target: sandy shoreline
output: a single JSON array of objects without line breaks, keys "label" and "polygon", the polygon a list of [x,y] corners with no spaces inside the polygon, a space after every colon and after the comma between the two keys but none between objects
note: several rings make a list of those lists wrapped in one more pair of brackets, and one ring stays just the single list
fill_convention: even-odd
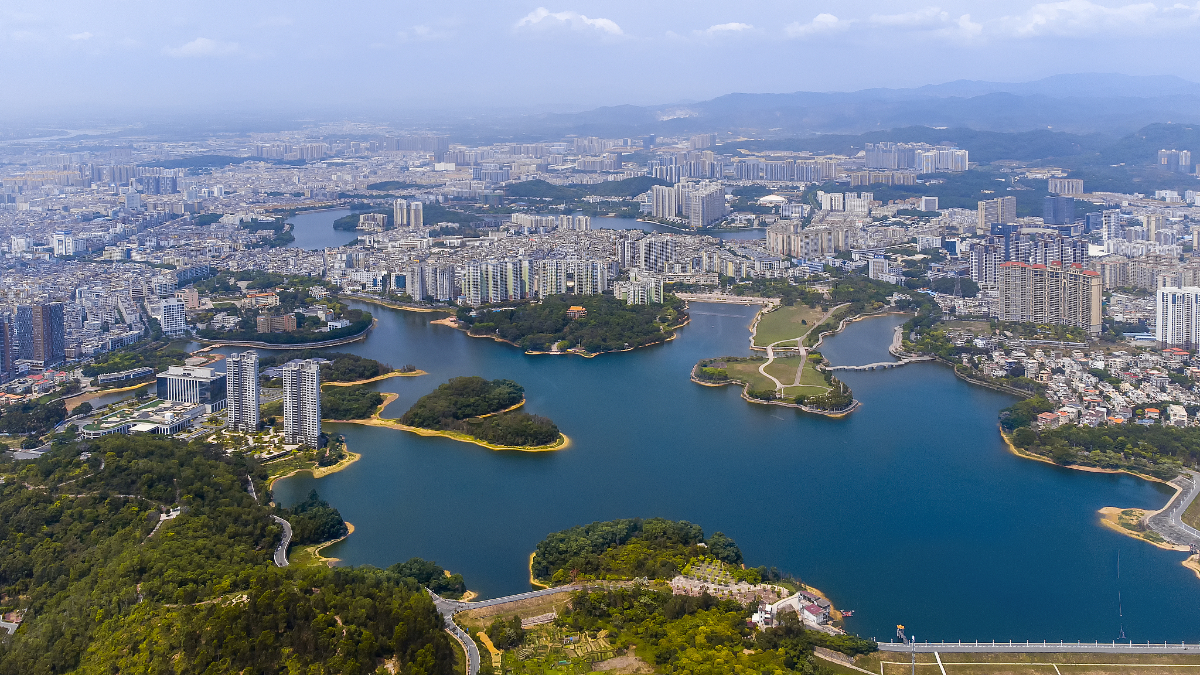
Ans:
[{"label": "sandy shoreline", "polygon": [[147,381],[139,384],[118,388],[88,391],[62,399],[68,411],[73,409],[84,402],[88,402],[109,394],[129,392],[145,387],[153,386],[156,381]]},{"label": "sandy shoreline", "polygon": [[[320,478],[341,471],[360,459],[361,455],[353,452],[349,449],[348,442],[345,446],[346,456],[336,464],[325,467],[315,466],[315,461],[313,462],[314,466],[310,467],[300,467],[287,472],[287,473],[269,477],[267,483],[267,488],[271,489],[276,481],[293,476],[299,473],[307,472],[312,474],[314,478]],[[267,466],[269,470],[269,462]]]},{"label": "sandy shoreline", "polygon": [[429,374],[426,371],[420,370],[406,372],[394,371],[368,379],[346,382],[322,382],[321,386],[331,386],[344,387],[362,385],[381,381],[395,377],[415,377]]},{"label": "sandy shoreline", "polygon": [[355,531],[354,525],[348,521],[344,521],[348,529],[347,534],[334,540],[314,545],[311,548],[311,553],[318,563],[323,564],[329,567],[333,567],[337,562],[341,562],[339,558],[325,557],[321,555],[321,551],[330,546],[344,540]]},{"label": "sandy shoreline", "polygon": [[[540,446],[508,446],[489,443],[460,432],[427,429],[402,424],[394,419],[382,418],[381,414],[388,405],[398,398],[397,394],[387,393],[377,411],[369,418],[353,420],[323,420],[323,422],[353,424],[401,430],[424,436],[440,436],[498,451],[543,452],[562,450],[570,446],[570,439],[560,431],[558,443]],[[524,398],[521,402],[504,410],[479,416],[481,418],[491,416],[518,409],[525,404]]]}]

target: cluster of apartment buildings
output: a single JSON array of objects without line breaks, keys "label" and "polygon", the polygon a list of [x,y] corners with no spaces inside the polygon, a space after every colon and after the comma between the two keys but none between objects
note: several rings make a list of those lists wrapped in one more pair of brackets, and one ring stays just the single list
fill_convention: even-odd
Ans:
[{"label": "cluster of apartment buildings", "polygon": [[[155,401],[130,407],[123,406],[112,412],[103,412],[81,426],[84,437],[92,438],[115,434],[150,433],[173,435],[187,430],[201,417],[225,411],[227,430],[256,433],[260,426],[259,358],[256,351],[230,354],[225,373],[199,366],[172,366],[157,375],[157,396]],[[283,430],[285,443],[317,448],[320,442],[321,418],[320,363],[315,359],[304,360],[296,359],[279,367],[283,386]]]}]

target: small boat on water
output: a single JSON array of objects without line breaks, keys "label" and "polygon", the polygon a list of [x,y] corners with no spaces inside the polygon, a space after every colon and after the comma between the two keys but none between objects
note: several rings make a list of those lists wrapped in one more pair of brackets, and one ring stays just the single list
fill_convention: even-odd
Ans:
[{"label": "small boat on water", "polygon": [[852,617],[855,611],[851,610],[841,610],[841,613],[843,617]]}]

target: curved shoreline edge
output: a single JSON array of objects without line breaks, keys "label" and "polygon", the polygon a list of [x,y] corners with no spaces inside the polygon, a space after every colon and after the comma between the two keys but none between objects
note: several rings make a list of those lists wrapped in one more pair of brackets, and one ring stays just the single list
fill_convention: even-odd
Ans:
[{"label": "curved shoreline edge", "polygon": [[[480,446],[495,451],[544,452],[561,450],[570,446],[570,438],[560,431],[558,442],[540,446],[509,446],[490,443],[460,432],[428,429],[401,424],[393,419],[380,417],[387,406],[398,398],[397,394],[389,393],[384,396],[384,401],[370,418],[351,420],[338,420],[326,419],[321,421],[331,423],[354,424],[406,431],[423,436],[439,436]],[[525,399],[519,403],[504,410],[479,416],[479,419],[518,409],[524,405]]]},{"label": "curved shoreline edge", "polygon": [[[594,358],[602,355],[629,352],[662,344],[676,339],[678,335],[677,330],[688,325],[690,321],[690,314],[685,321],[676,325],[665,327],[665,329],[673,331],[671,335],[661,340],[633,347],[605,351],[596,353],[572,349],[564,351],[547,351],[525,350],[525,355],[573,355],[585,358]],[[460,331],[472,338],[489,339],[515,347],[520,348],[522,347],[518,344],[495,335],[479,335],[471,334],[468,329],[462,328],[452,316],[429,322],[450,327]]]},{"label": "curved shoreline edge", "polygon": [[713,387],[717,388],[732,385],[742,385],[741,398],[749,403],[765,405],[772,405],[797,409],[804,412],[836,419],[848,416],[862,405],[857,399],[852,399],[851,405],[842,411],[827,411],[796,404],[773,400],[769,401],[753,398],[748,395],[750,384],[741,380],[733,379],[720,383],[702,381],[695,376],[695,371],[700,362],[693,366],[689,379],[693,382],[702,386]]},{"label": "curved shoreline edge", "polygon": [[335,382],[329,381],[321,383],[321,386],[330,386],[345,387],[363,385],[380,381],[396,377],[414,377],[428,375],[427,371],[419,370],[407,372],[394,371],[368,379],[346,382]]},{"label": "curved shoreline edge", "polygon": [[196,342],[204,343],[207,345],[191,353],[193,354],[205,353],[213,349],[230,346],[235,347],[245,347],[268,350],[293,350],[316,349],[347,344],[365,339],[377,325],[378,319],[372,317],[372,323],[360,333],[342,338],[322,341],[303,343],[277,344],[258,341],[215,341],[202,338],[195,338]]},{"label": "curved shoreline edge", "polygon": [[[300,467],[276,476],[270,476],[267,481],[267,489],[270,490],[276,481],[293,476],[300,473],[311,473],[314,478],[320,478],[343,470],[361,458],[361,454],[351,451],[347,442],[345,448],[346,456],[337,463],[326,467],[315,466],[311,467]],[[269,463],[263,466],[269,467]]]},{"label": "curved shoreline edge", "polygon": [[310,553],[317,563],[333,568],[340,559],[335,557],[326,557],[321,554],[321,551],[328,547],[345,540],[347,537],[355,532],[355,527],[350,521],[344,521],[348,529],[347,534],[336,539],[302,547],[304,549],[308,549]]}]

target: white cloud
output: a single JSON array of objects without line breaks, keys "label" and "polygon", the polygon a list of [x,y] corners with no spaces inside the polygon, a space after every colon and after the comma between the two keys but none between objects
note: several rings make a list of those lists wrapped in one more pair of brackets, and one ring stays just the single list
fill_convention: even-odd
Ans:
[{"label": "white cloud", "polygon": [[786,34],[791,37],[807,37],[818,34],[833,32],[847,27],[853,20],[842,21],[832,14],[820,13],[808,23],[793,22],[785,27]]},{"label": "white cloud", "polygon": [[1081,36],[1110,31],[1126,32],[1146,28],[1165,28],[1165,18],[1155,4],[1147,2],[1109,7],[1086,0],[1066,0],[1057,2],[1035,4],[1022,14],[1004,17],[996,21],[997,32],[1020,37],[1033,37],[1045,35],[1068,36]]},{"label": "white cloud", "polygon": [[735,33],[753,29],[751,24],[735,22],[713,25],[703,31],[697,31],[706,35],[715,35]]},{"label": "white cloud", "polygon": [[954,26],[946,28],[939,32],[949,37],[964,40],[969,40],[982,34],[983,30],[983,25],[972,21],[969,14],[962,14]]},{"label": "white cloud", "polygon": [[574,29],[593,29],[612,36],[623,36],[624,32],[614,21],[604,18],[591,18],[573,11],[549,12],[545,7],[538,7],[517,22],[515,28],[530,27],[569,26]]},{"label": "white cloud", "polygon": [[87,40],[93,37],[93,34],[85,31],[86,32],[75,33],[68,36],[69,39],[75,41],[82,41]]},{"label": "white cloud", "polygon": [[886,15],[874,14],[868,18],[869,23],[878,25],[911,28],[917,28],[938,27],[951,22],[949,14],[937,7],[930,6],[920,10],[905,13]]},{"label": "white cloud", "polygon": [[228,55],[239,51],[239,44],[231,42],[222,42],[203,37],[199,37],[176,48],[166,48],[163,52],[171,56],[183,58],[192,57],[204,57]]},{"label": "white cloud", "polygon": [[419,24],[398,32],[398,37],[404,41],[432,41],[444,39],[453,36],[453,31],[439,29],[423,24]]}]

